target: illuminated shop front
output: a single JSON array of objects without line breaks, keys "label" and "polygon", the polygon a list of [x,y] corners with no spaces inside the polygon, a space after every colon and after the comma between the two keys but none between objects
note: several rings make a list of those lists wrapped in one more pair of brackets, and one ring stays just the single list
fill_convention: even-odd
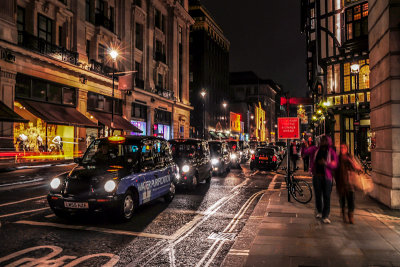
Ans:
[{"label": "illuminated shop front", "polygon": [[153,134],[155,136],[161,137],[167,140],[171,139],[171,112],[164,110],[159,109],[155,109],[154,117]]},{"label": "illuminated shop front", "polygon": [[266,137],[265,122],[266,113],[265,110],[262,109],[261,104],[259,101],[258,106],[255,107],[255,128],[256,126],[255,132],[255,136],[257,141],[266,141]]},{"label": "illuminated shop front", "polygon": [[[44,80],[20,74],[17,74],[16,85],[16,95],[14,105],[14,111],[30,122],[24,123],[14,123],[14,142],[17,151],[30,152],[38,152],[43,154],[35,157],[64,158],[72,158],[82,151],[78,147],[84,147],[84,140],[80,139],[78,135],[79,128],[97,128],[97,126],[76,109],[76,89]],[[81,141],[83,146],[79,146]]]},{"label": "illuminated shop front", "polygon": [[132,105],[131,124],[138,128],[138,129],[142,131],[141,133],[133,132],[130,133],[133,135],[137,135],[146,136],[147,134],[147,106],[140,104],[136,103],[132,103]]}]

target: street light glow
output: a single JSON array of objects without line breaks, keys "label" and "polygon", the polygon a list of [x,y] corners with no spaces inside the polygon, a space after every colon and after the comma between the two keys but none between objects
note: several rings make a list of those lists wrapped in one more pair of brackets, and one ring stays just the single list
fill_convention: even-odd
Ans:
[{"label": "street light glow", "polygon": [[203,91],[200,93],[203,98],[205,97],[206,93],[207,92]]},{"label": "street light glow", "polygon": [[227,103],[225,102],[222,104],[225,109],[227,107]]},{"label": "street light glow", "polygon": [[113,60],[117,60],[115,59],[117,58],[119,54],[118,53],[115,49],[111,49],[109,53],[109,54]]}]

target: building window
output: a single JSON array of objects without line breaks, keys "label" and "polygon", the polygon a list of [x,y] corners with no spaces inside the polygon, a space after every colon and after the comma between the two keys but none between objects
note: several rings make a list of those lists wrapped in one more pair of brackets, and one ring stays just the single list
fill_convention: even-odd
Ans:
[{"label": "building window", "polygon": [[[89,91],[88,96],[88,103],[87,101],[88,110],[96,110],[111,113],[112,109],[112,103],[113,99],[110,97],[99,94],[94,93]],[[121,115],[122,113],[122,100],[114,98],[114,114],[118,114]]]},{"label": "building window", "polygon": [[[115,11],[114,7],[110,7],[109,12],[110,12],[109,16],[110,14],[110,23],[111,21],[110,26],[111,28],[111,25],[115,25]],[[111,31],[114,32],[114,28],[112,28]]]},{"label": "building window", "polygon": [[90,21],[91,8],[90,4],[90,0],[85,0],[85,17],[86,21]]},{"label": "building window", "polygon": [[89,60],[90,58],[90,43],[91,45],[90,40],[87,40],[86,43],[86,54],[88,58]]},{"label": "building window", "polygon": [[136,48],[142,51],[143,49],[143,25],[138,23],[136,23],[135,36],[136,36],[135,40],[135,44]]},{"label": "building window", "polygon": [[104,46],[100,44],[98,46],[98,58],[101,63],[104,63],[105,61],[105,53],[106,49],[105,46]]},{"label": "building window", "polygon": [[147,106],[138,104],[136,103],[132,103],[132,117],[136,119],[140,119],[147,120]]},{"label": "building window", "polygon": [[163,80],[164,78],[162,74],[158,73],[158,78],[157,83],[158,81],[158,86],[159,88],[163,88],[163,84],[164,84]]},{"label": "building window", "polygon": [[50,19],[40,14],[38,14],[38,37],[50,43],[53,43],[52,39],[53,33],[53,21]]},{"label": "building window", "polygon": [[141,7],[142,7],[142,0],[135,0],[134,3],[136,6]]},{"label": "building window", "polygon": [[63,36],[63,27],[61,26],[59,26],[58,31],[59,36],[57,37],[59,37],[58,40],[58,45],[62,47],[64,47]]},{"label": "building window", "polygon": [[161,24],[162,26],[162,18],[161,11],[160,11],[157,9],[155,9],[155,27],[161,30],[162,29]]},{"label": "building window", "polygon": [[341,91],[341,68],[340,70],[341,65],[339,64],[335,64],[334,67],[334,90],[336,94],[340,93]]},{"label": "building window", "polygon": [[19,6],[17,8],[17,30],[20,31],[25,31],[25,9]]},{"label": "building window", "polygon": [[333,80],[333,66],[331,65],[330,64],[327,68],[327,90],[328,94],[332,94],[334,93]]},{"label": "building window", "polygon": [[100,0],[96,0],[95,14],[99,14],[104,15],[104,1]]},{"label": "building window", "polygon": [[[369,65],[369,59],[365,59],[367,60],[359,60],[358,63],[360,66],[360,70],[358,76],[358,89],[362,90],[365,89],[369,89],[369,72],[370,74]],[[346,92],[355,90],[357,85],[355,77],[356,78],[354,74],[351,74],[350,67],[351,63],[346,63],[343,65],[344,83],[344,91]]]},{"label": "building window", "polygon": [[368,34],[368,3],[362,3],[364,4],[356,5],[347,9],[346,10],[346,39],[349,40],[355,39],[363,36],[367,36]]}]

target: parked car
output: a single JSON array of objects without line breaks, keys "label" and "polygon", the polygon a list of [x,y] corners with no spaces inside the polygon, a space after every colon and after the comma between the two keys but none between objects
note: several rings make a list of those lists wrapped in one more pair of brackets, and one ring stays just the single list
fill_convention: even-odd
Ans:
[{"label": "parked car", "polygon": [[230,171],[231,163],[230,157],[229,148],[226,142],[222,141],[209,141],[208,143],[210,148],[211,160],[212,165],[213,169],[213,172],[219,174],[217,175],[221,175]]},{"label": "parked car", "polygon": [[240,168],[240,164],[242,160],[242,156],[243,152],[241,153],[240,153],[241,151],[239,145],[239,143],[240,142],[231,140],[227,142],[230,150],[230,156],[232,167]]},{"label": "parked car", "polygon": [[132,218],[137,207],[152,200],[163,197],[167,202],[171,202],[175,194],[175,182],[178,174],[176,165],[173,160],[168,142],[164,139],[152,137],[122,136],[111,136],[113,137],[96,139],[90,145],[82,158],[76,158],[75,162],[79,164],[70,171],[53,178],[50,183],[50,191],[47,198],[50,207],[57,216],[68,218],[71,214],[104,211],[112,211],[119,219],[128,220]]},{"label": "parked car", "polygon": [[267,147],[258,147],[255,152],[251,159],[250,165],[250,169],[252,170],[256,169],[261,170],[275,170],[277,169],[279,165],[279,161],[278,156],[276,153],[275,149]]},{"label": "parked car", "polygon": [[206,183],[210,183],[212,176],[212,167],[211,163],[209,146],[207,141],[198,139],[175,139],[169,141],[171,145],[172,153],[174,161],[178,165],[179,169],[180,176],[176,183],[179,185],[189,185],[193,190],[200,182],[205,181]]}]

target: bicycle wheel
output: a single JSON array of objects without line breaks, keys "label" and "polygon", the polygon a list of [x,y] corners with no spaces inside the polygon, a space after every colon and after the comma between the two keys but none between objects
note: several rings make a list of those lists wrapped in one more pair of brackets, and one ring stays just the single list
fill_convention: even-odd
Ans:
[{"label": "bicycle wheel", "polygon": [[290,192],[293,198],[300,203],[305,204],[311,201],[312,197],[312,191],[310,186],[307,182],[303,180],[293,179],[292,182],[293,183],[291,188]]}]

